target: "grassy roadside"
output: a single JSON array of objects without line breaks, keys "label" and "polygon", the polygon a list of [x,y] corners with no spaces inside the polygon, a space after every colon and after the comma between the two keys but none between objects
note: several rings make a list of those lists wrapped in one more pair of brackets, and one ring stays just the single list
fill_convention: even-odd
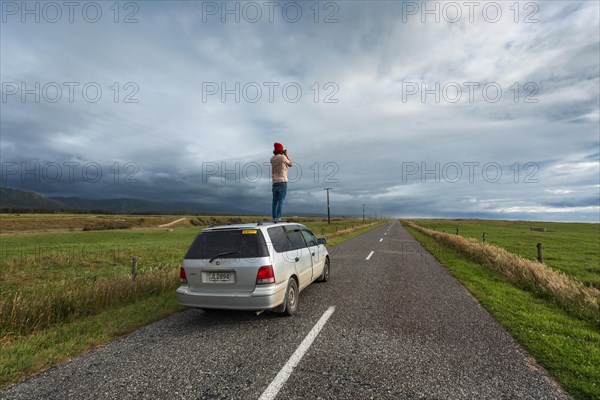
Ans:
[{"label": "grassy roadside", "polygon": [[500,247],[487,243],[480,243],[471,238],[465,238],[454,234],[442,233],[425,228],[408,220],[406,225],[433,238],[439,243],[449,246],[470,259],[497,271],[518,287],[534,292],[562,306],[568,312],[574,316],[586,319],[600,326],[600,290],[586,285],[574,278],[549,267],[545,264],[524,259]]},{"label": "grassy roadside", "polygon": [[111,309],[99,314],[82,318],[70,323],[57,324],[47,329],[25,336],[19,336],[6,343],[0,342],[0,388],[16,382],[22,378],[48,368],[72,357],[90,350],[94,347],[108,342],[150,323],[158,320],[183,309],[177,303],[173,292],[165,292],[159,295],[151,296],[137,302],[119,308]]},{"label": "grassy roadside", "polygon": [[[342,242],[349,239],[356,237],[365,233],[377,227],[387,223],[387,221],[377,221],[379,222],[374,222],[352,228],[349,228],[325,235],[327,239],[327,247],[333,246]],[[316,231],[312,230],[314,231],[316,235]]]},{"label": "grassy roadside", "polygon": [[[80,287],[73,287],[67,282],[65,286],[57,287],[51,282],[44,282],[44,277],[48,278],[48,273],[54,271],[62,284],[75,267],[67,266],[67,270],[58,262],[44,263],[37,263],[36,268],[47,269],[35,277],[42,283],[25,291],[33,293],[42,290],[52,294],[59,306],[63,298],[71,300],[70,290],[78,290],[95,298],[104,299],[99,312],[91,310],[93,305],[86,305],[91,309],[86,312],[80,303],[73,306],[67,301],[60,307],[51,308],[52,312],[66,310],[65,319],[52,323],[43,323],[32,331],[22,328],[27,334],[19,334],[17,327],[6,329],[0,337],[0,388],[15,382],[24,377],[40,371],[139,328],[183,309],[176,303],[174,289],[177,285],[178,273],[167,268],[155,268],[141,269],[136,283],[148,286],[137,293],[131,289],[131,283],[126,276],[102,273],[100,279],[96,275]],[[362,226],[352,226],[346,221],[337,221],[338,226],[323,227],[329,247],[371,230],[387,222],[383,221],[370,222]],[[115,259],[109,254],[105,261],[101,253],[97,260],[99,265],[90,264],[89,271],[116,268]],[[28,302],[22,301],[18,304],[13,302],[12,308],[0,308],[0,320],[10,320],[12,309],[16,313],[25,312],[14,305],[21,304],[24,308]],[[97,235],[111,235],[109,243],[99,243],[100,247],[108,247],[120,235],[127,232],[98,232]],[[181,239],[191,243],[190,228],[181,228]],[[322,223],[305,223],[319,236]],[[110,299],[110,293],[116,290],[124,295],[122,299]],[[176,253],[182,253],[177,239],[171,243]],[[161,252],[151,259],[163,257],[168,253]],[[44,299],[42,295],[38,300],[43,310]],[[104,294],[98,298],[96,289],[101,289]],[[66,315],[73,310],[82,310],[74,315]],[[0,288],[7,283],[0,278]],[[149,233],[140,235],[146,240]],[[69,261],[61,257],[57,261]],[[77,267],[76,272],[81,273],[81,269]],[[13,291],[16,285],[9,285]],[[149,276],[146,283],[144,275]],[[149,253],[146,258],[151,258]]]},{"label": "grassy roadside", "polygon": [[600,289],[600,223],[571,223],[516,221],[447,219],[415,219],[414,222],[421,226],[443,232],[454,234],[458,231],[460,236],[467,238],[473,238],[481,243],[484,232],[486,236],[486,243],[493,244],[521,257],[528,260],[537,261],[537,243],[543,243],[543,252],[544,264],[556,270],[571,276],[583,283]]},{"label": "grassy roadside", "polygon": [[470,260],[463,254],[446,245],[441,244],[434,239],[407,226],[411,234],[448,269],[513,336],[534,356],[536,360],[554,376],[566,390],[578,399],[600,399],[600,332],[594,323],[574,317],[556,304],[527,290],[518,288],[497,272],[485,266]]}]

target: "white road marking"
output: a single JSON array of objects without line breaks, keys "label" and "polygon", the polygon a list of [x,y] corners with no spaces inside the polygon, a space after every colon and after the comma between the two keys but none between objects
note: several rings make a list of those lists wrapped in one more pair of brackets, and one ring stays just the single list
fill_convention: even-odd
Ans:
[{"label": "white road marking", "polygon": [[300,345],[282,368],[275,378],[262,394],[258,400],[270,400],[274,399],[300,361],[330,317],[335,310],[335,306],[331,306],[322,316],[307,335]]},{"label": "white road marking", "polygon": [[387,235],[387,231],[386,233],[383,235]]},{"label": "white road marking", "polygon": [[383,241],[383,238],[382,238],[378,241],[381,242]]},{"label": "white road marking", "polygon": [[369,260],[373,254],[375,252],[373,251],[372,250],[366,258],[366,260]]}]

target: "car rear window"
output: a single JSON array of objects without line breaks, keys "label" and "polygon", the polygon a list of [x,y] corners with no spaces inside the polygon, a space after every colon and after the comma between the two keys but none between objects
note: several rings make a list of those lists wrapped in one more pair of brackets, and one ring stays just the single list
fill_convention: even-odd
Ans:
[{"label": "car rear window", "polygon": [[197,235],[186,254],[184,259],[210,259],[217,256],[220,258],[252,258],[267,257],[269,254],[264,238],[261,231],[256,229],[229,229],[225,230],[205,231]]}]

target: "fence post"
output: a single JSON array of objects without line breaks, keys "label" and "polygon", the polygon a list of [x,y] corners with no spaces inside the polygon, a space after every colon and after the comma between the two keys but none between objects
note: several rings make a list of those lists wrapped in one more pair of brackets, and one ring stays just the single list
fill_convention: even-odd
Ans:
[{"label": "fence post", "polygon": [[483,232],[483,239],[482,237],[484,244],[486,241],[486,234],[487,233]]},{"label": "fence post", "polygon": [[537,259],[539,263],[543,263],[543,247],[542,243],[537,243]]},{"label": "fence post", "polygon": [[456,235],[459,235],[459,228],[456,228]]},{"label": "fence post", "polygon": [[132,270],[131,272],[132,280],[135,281],[137,274],[137,257],[134,256],[132,259]]}]

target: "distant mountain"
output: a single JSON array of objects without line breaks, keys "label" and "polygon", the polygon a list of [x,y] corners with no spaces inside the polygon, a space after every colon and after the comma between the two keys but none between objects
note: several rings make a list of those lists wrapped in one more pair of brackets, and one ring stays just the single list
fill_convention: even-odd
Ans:
[{"label": "distant mountain", "polygon": [[46,209],[57,210],[66,206],[60,202],[37,193],[31,192],[8,188],[0,188],[0,208],[27,208]]},{"label": "distant mountain", "polygon": [[158,203],[155,203],[150,201],[126,198],[112,199],[87,199],[76,197],[49,197],[53,200],[63,204],[63,208],[78,210],[102,210],[124,214],[136,212],[158,212],[179,211],[179,208],[173,209]]},{"label": "distant mountain", "polygon": [[155,213],[180,212],[210,214],[239,214],[252,215],[257,213],[253,211],[215,205],[206,205],[195,203],[161,203],[144,200],[127,198],[111,199],[88,199],[76,197],[49,197],[38,193],[9,188],[0,188],[0,208],[5,210],[14,209],[21,211],[25,209],[64,211],[85,211],[100,210],[113,213],[127,214],[136,213]]}]

